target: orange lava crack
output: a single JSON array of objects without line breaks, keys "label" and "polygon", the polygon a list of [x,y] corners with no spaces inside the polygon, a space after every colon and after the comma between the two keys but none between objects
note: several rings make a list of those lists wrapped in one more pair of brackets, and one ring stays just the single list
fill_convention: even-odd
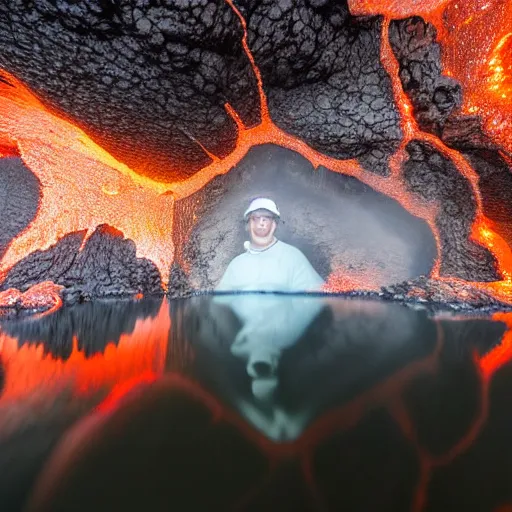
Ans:
[{"label": "orange lava crack", "polygon": [[[232,0],[225,0],[240,21],[243,30],[242,46],[255,74],[260,99],[261,123],[253,128],[246,128],[230,104],[226,104],[226,110],[238,127],[236,150],[222,160],[212,155],[213,162],[186,180],[161,183],[138,175],[94,143],[80,130],[51,112],[19,81],[5,73],[0,86],[0,140],[5,154],[18,152],[28,166],[38,177],[42,185],[42,198],[36,218],[27,229],[13,240],[0,264],[0,271],[4,274],[18,261],[31,252],[48,248],[67,233],[84,229],[90,234],[100,224],[106,223],[120,230],[137,245],[137,256],[149,258],[159,267],[164,287],[167,286],[174,250],[172,239],[174,200],[184,198],[200,189],[216,176],[227,173],[256,145],[273,143],[302,154],[316,168],[321,165],[334,171],[354,177],[376,190],[398,201],[412,214],[425,220],[430,226],[440,252],[440,238],[436,224],[438,204],[428,203],[409,191],[401,178],[401,167],[406,158],[405,147],[412,138],[428,142],[453,162],[471,185],[477,208],[477,213],[471,235],[474,241],[488,248],[496,257],[503,280],[495,283],[470,283],[489,291],[500,300],[511,302],[512,252],[483,215],[477,175],[460,154],[446,147],[438,138],[419,130],[412,114],[412,107],[401,87],[396,59],[389,45],[388,30],[390,18],[408,16],[414,12],[437,20],[448,2],[444,0],[425,2],[390,2],[352,1],[348,5],[354,14],[386,14],[382,29],[381,62],[391,78],[396,105],[400,111],[403,136],[400,147],[390,159],[391,177],[381,177],[363,169],[356,160],[340,160],[323,155],[302,141],[278,128],[271,119],[260,73],[248,44],[246,22]],[[334,269],[328,281],[329,291],[375,287],[375,275],[350,276],[342,269]],[[439,274],[440,262],[437,257],[431,277],[442,279]],[[508,44],[506,39],[499,49]]]},{"label": "orange lava crack", "polygon": [[167,283],[174,250],[172,239],[173,197],[157,187],[155,183],[138,176],[95,144],[81,130],[48,111],[31,92],[13,77],[9,76],[10,86],[0,81],[0,140],[14,140],[24,163],[37,175],[42,187],[42,195],[36,216],[29,226],[12,241],[0,263],[0,277],[25,256],[35,251],[48,249],[67,233],[85,230],[90,235],[98,225],[106,223],[122,231],[125,237],[132,239],[136,243],[138,257],[149,258],[158,266],[164,285]]},{"label": "orange lava crack", "polygon": [[[385,17],[382,25],[381,50],[381,61],[392,81],[395,101],[400,113],[402,130],[404,135],[398,150],[390,159],[390,166],[394,177],[399,180],[401,175],[401,165],[406,158],[405,147],[413,139],[425,142],[431,145],[453,163],[459,172],[470,184],[475,202],[476,213],[471,232],[471,239],[477,243],[487,248],[496,258],[498,265],[498,270],[502,277],[501,281],[490,283],[470,282],[472,286],[485,290],[499,300],[512,304],[512,250],[504,240],[491,228],[491,224],[483,213],[482,198],[478,184],[479,178],[475,171],[461,154],[445,145],[438,137],[423,131],[419,128],[413,116],[413,109],[409,99],[403,90],[399,77],[399,65],[389,42],[389,31],[390,17]],[[445,278],[440,275],[440,261],[439,255],[430,276],[441,280],[464,282],[460,279]],[[440,254],[440,238],[433,214],[426,219],[430,226],[438,245],[438,254]]]}]

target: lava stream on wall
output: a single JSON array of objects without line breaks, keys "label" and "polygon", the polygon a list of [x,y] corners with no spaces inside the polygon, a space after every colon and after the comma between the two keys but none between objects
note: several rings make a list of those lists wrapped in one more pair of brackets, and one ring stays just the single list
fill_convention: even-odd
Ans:
[{"label": "lava stream on wall", "polygon": [[[5,154],[19,153],[26,164],[38,177],[42,186],[42,198],[36,217],[26,230],[13,240],[2,260],[0,269],[5,275],[14,264],[36,250],[46,249],[67,233],[84,229],[90,234],[98,224],[106,223],[120,230],[137,245],[137,256],[146,257],[156,263],[166,287],[173,257],[172,230],[173,201],[193,194],[216,176],[227,172],[240,162],[250,148],[258,144],[273,143],[300,153],[316,167],[322,165],[333,171],[355,177],[372,188],[400,202],[409,212],[425,220],[430,226],[438,245],[438,256],[443,257],[436,220],[439,205],[425,201],[409,190],[401,175],[401,166],[406,159],[405,145],[413,139],[427,142],[452,162],[470,184],[477,210],[472,229],[472,239],[489,250],[496,258],[502,280],[494,283],[472,283],[487,290],[503,301],[511,301],[512,254],[508,246],[495,231],[483,214],[477,174],[463,157],[436,137],[418,129],[410,103],[401,86],[396,59],[389,44],[388,29],[391,17],[411,14],[392,3],[350,2],[351,9],[360,14],[386,14],[382,27],[381,60],[392,82],[395,101],[401,115],[403,139],[399,149],[390,159],[391,175],[385,178],[365,170],[356,160],[341,160],[326,156],[276,126],[269,113],[262,78],[248,43],[246,21],[232,0],[225,0],[240,20],[243,31],[242,46],[257,78],[262,123],[251,128],[246,127],[231,105],[226,102],[225,109],[239,127],[235,151],[223,159],[211,155],[213,162],[189,178],[164,183],[140,176],[91,141],[83,132],[48,109],[16,78],[4,72],[0,92],[0,132]],[[354,278],[344,275],[343,270],[334,268],[328,282],[328,291],[342,291],[355,288],[373,288],[372,273]],[[438,1],[423,7],[424,15],[437,19],[446,2]],[[504,58],[501,49],[509,45],[506,40],[498,44],[498,55],[493,59]],[[439,258],[432,272],[432,277],[441,279]]]}]

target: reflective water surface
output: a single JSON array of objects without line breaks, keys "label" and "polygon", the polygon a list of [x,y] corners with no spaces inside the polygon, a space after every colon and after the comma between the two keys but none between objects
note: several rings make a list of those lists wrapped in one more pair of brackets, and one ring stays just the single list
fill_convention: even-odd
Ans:
[{"label": "reflective water surface", "polygon": [[280,510],[499,511],[512,510],[512,363],[512,317],[506,313],[487,318],[428,317],[426,313],[395,304],[327,297],[268,295],[227,295],[174,301],[100,302],[65,308],[37,320],[10,321],[0,324],[0,510],[77,510]]}]

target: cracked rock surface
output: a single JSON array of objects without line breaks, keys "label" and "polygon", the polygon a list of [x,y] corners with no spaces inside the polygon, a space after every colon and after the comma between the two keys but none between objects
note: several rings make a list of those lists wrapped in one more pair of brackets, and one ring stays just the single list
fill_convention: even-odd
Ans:
[{"label": "cracked rock surface", "polygon": [[142,293],[146,295],[161,293],[160,275],[155,265],[147,259],[136,257],[136,248],[134,242],[124,238],[121,232],[106,225],[100,225],[80,249],[86,235],[84,231],[68,234],[47,250],[34,252],[13,266],[0,286],[0,290],[14,288],[24,291],[34,284],[43,281],[51,281],[56,284],[64,286],[63,297],[66,302],[86,301],[92,298],[117,297]]},{"label": "cracked rock surface", "polygon": [[380,174],[387,174],[386,156],[393,152],[401,136],[398,114],[394,105],[390,80],[379,61],[380,43],[380,19],[376,17],[362,20],[350,15],[345,2],[312,2],[308,0],[262,1],[247,0],[240,2],[248,23],[249,43],[262,76],[268,98],[271,117],[278,126],[308,142],[313,148],[336,158],[359,158],[365,167]]},{"label": "cracked rock surface", "polygon": [[[234,149],[238,129],[223,105],[230,103],[247,127],[260,122],[260,105],[254,72],[242,46],[243,30],[239,19],[225,0],[183,0],[156,5],[140,0],[126,0],[113,4],[95,0],[88,3],[14,0],[0,6],[0,66],[20,78],[49,105],[78,125],[106,150],[138,172],[161,180],[185,178],[211,162],[208,152],[222,158]],[[349,15],[346,2],[323,2],[276,0],[234,2],[247,20],[249,46],[261,71],[272,118],[278,126],[299,137],[315,148],[337,158],[359,158],[365,167],[380,174],[388,173],[387,158],[396,146],[401,136],[389,78],[379,62],[379,18],[361,20]]]},{"label": "cracked rock surface", "polygon": [[441,74],[441,48],[436,39],[436,28],[417,16],[403,20],[393,21],[390,25],[389,36],[391,45],[399,64],[399,75],[404,91],[410,97],[414,110],[414,115],[421,129],[438,135],[442,132],[445,122],[450,115],[462,102],[462,91],[459,83],[452,78]]},{"label": "cracked rock surface", "polygon": [[442,276],[456,277],[471,281],[492,281],[500,279],[495,259],[487,249],[470,240],[471,227],[475,217],[476,209],[475,199],[469,182],[458,172],[453,163],[440,154],[428,144],[413,140],[406,148],[410,158],[404,165],[404,178],[410,189],[429,202],[438,202],[439,208],[436,223],[439,230],[442,254],[440,272]]},{"label": "cracked rock surface", "polygon": [[225,2],[201,0],[166,2],[160,5],[139,0],[125,0],[113,3],[96,0],[85,2],[43,0],[36,2],[14,0],[0,3],[0,65],[21,79],[48,104],[77,124],[105,149],[138,172],[162,180],[169,176],[184,177],[212,162],[201,146],[217,156],[225,156],[233,150],[236,138],[236,125],[224,108],[224,103],[229,102],[247,126],[259,122],[259,105],[253,72],[241,46],[241,28],[239,20]]}]

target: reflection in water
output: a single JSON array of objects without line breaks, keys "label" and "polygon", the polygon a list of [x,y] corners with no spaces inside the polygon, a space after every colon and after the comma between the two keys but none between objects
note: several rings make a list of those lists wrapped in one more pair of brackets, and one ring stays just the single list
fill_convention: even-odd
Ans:
[{"label": "reflection in water", "polygon": [[[506,469],[512,461],[505,429],[496,426],[512,424],[508,404],[512,383],[510,316],[488,319],[437,319],[395,304],[308,296],[240,295],[191,298],[183,301],[130,305],[142,315],[122,326],[123,315],[130,316],[129,308],[67,311],[70,316],[1,326],[0,345],[4,388],[0,398],[0,417],[12,416],[10,422],[0,419],[0,475],[9,467],[1,448],[21,446],[10,441],[30,423],[50,422],[53,426],[78,403],[88,404],[79,415],[85,415],[64,436],[65,421],[38,458],[15,500],[12,481],[0,476],[0,499],[18,503],[26,496],[44,461],[27,510],[128,509],[168,509],[171,505],[181,510],[410,510],[491,510],[512,500]],[[464,490],[470,481],[482,482],[489,477],[479,461],[489,452],[493,454],[492,491],[468,501]],[[23,437],[24,444],[38,450],[41,436]]]},{"label": "reflection in water", "polygon": [[112,386],[146,372],[162,373],[165,365],[170,324],[169,310],[166,302],[159,300],[142,303],[121,302],[89,304],[60,309],[55,313],[37,320],[5,322],[0,329],[0,357],[4,364],[5,382],[0,402],[40,394],[47,395],[69,389],[76,395],[89,395],[97,391],[107,392]]},{"label": "reflection in water", "polygon": [[162,300],[146,300],[137,302],[129,301],[104,301],[90,302],[74,307],[60,309],[53,314],[44,317],[36,321],[32,320],[7,322],[2,325],[2,331],[7,334],[18,339],[20,344],[29,343],[43,344],[45,352],[65,360],[71,355],[74,337],[77,341],[78,349],[88,356],[98,353],[102,353],[109,342],[117,346],[122,334],[129,334],[133,332],[139,319],[153,319],[157,317]]},{"label": "reflection in water", "polygon": [[[213,387],[249,421],[271,439],[290,440],[297,438],[316,415],[342,396],[347,399],[393,370],[417,358],[424,357],[432,351],[437,339],[437,331],[434,323],[424,315],[399,306],[360,301],[326,301],[322,298],[303,296],[239,295],[224,297],[191,299],[187,304],[187,311],[189,332],[187,337],[193,345],[201,378],[207,378],[207,387]],[[246,372],[240,372],[242,364]]]}]

